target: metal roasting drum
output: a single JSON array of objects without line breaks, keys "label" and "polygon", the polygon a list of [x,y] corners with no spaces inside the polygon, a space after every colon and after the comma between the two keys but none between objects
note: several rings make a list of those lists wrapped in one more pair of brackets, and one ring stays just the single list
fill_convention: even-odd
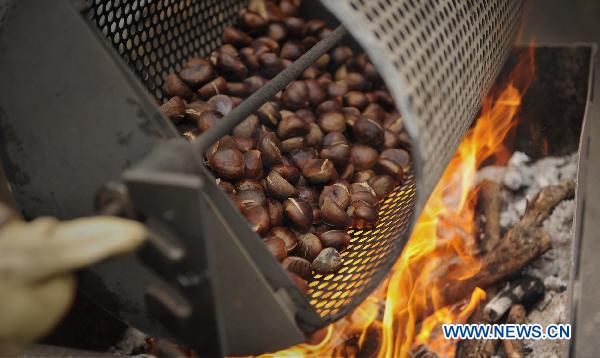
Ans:
[{"label": "metal roasting drum", "polygon": [[[524,8],[521,0],[340,0],[304,1],[300,11],[310,17],[320,17],[334,27],[340,22],[352,36],[342,40],[365,50],[384,79],[401,112],[412,141],[413,173],[382,205],[377,228],[352,231],[352,244],[343,255],[344,265],[336,274],[315,276],[307,299],[280,268],[198,159],[199,151],[215,138],[205,137],[193,146],[184,141],[166,141],[177,136],[175,128],[158,111],[153,98],[162,99],[162,80],[192,56],[206,56],[220,45],[222,30],[236,21],[236,14],[248,1],[224,0],[60,0],[49,2],[30,0],[0,0],[0,156],[14,195],[25,216],[53,215],[64,219],[94,214],[94,196],[107,182],[123,182],[109,187],[101,200],[120,200],[126,196],[152,232],[149,242],[137,254],[109,260],[79,274],[82,291],[115,316],[152,335],[172,338],[206,355],[238,355],[277,350],[304,340],[303,336],[350,313],[384,279],[404,247],[412,225],[473,119],[510,50]],[[345,33],[342,27],[319,45],[322,51],[334,45]],[[290,80],[288,72],[258,96],[263,98]],[[247,109],[260,104],[261,98],[250,98],[240,106]],[[212,135],[228,132],[224,125]],[[229,115],[225,121],[238,123]]]}]

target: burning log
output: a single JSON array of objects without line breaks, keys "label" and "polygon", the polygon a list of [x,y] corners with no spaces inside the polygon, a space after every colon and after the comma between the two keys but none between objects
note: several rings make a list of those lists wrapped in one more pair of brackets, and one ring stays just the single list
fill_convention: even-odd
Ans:
[{"label": "burning log", "polygon": [[[520,340],[503,340],[502,342],[507,358],[522,358],[524,355],[523,342]],[[512,324],[520,324],[524,323],[526,315],[526,311],[523,305],[517,304],[512,306],[509,312],[506,324],[507,323]]]},{"label": "burning log", "polygon": [[[499,341],[494,339],[474,339],[472,340],[464,340],[460,341],[457,347],[456,355],[457,357],[472,358],[486,358],[494,356]],[[485,321],[482,307],[480,306],[471,316],[469,319],[469,324],[481,324],[486,323]]]},{"label": "burning log", "polygon": [[508,310],[516,304],[520,304],[528,306],[538,301],[544,294],[544,285],[541,279],[529,276],[524,276],[504,289],[486,304],[483,312],[485,319],[491,322],[494,322],[501,318]]},{"label": "burning log", "polygon": [[500,214],[502,206],[502,186],[495,182],[486,179],[481,182],[479,194],[479,206],[482,213],[482,218],[484,229],[484,236],[481,247],[483,252],[489,252],[493,247],[497,245],[500,240],[501,229],[500,228]]},{"label": "burning log", "polygon": [[548,186],[542,189],[528,205],[520,223],[509,229],[499,243],[481,257],[481,266],[479,272],[470,278],[463,280],[450,279],[443,274],[437,279],[443,301],[448,305],[462,299],[477,287],[486,288],[517,273],[527,264],[542,254],[550,248],[550,239],[547,233],[538,226],[549,216],[555,206],[564,200],[574,196],[575,183],[571,180],[554,186]]}]

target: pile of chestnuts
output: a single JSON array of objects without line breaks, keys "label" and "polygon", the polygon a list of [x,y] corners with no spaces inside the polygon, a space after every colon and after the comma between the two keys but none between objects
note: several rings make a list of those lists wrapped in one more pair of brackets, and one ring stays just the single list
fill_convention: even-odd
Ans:
[{"label": "pile of chestnuts", "polygon": [[[350,244],[349,228],[370,228],[378,221],[379,202],[400,185],[411,164],[409,151],[410,141],[393,100],[366,54],[356,53],[348,46],[338,45],[308,68],[303,75],[235,127],[233,131],[213,145],[206,153],[207,164],[217,178],[218,184],[229,196],[272,254],[276,257],[301,289],[306,290],[313,273],[334,273],[342,264],[341,254]],[[161,111],[172,120],[184,137],[194,138],[211,127],[242,101],[287,67],[332,30],[321,20],[306,20],[297,16],[299,0],[254,0],[239,15],[238,25],[224,29],[223,44],[207,58],[192,58],[184,65],[182,70],[167,77],[162,90],[168,99],[161,107]]]}]

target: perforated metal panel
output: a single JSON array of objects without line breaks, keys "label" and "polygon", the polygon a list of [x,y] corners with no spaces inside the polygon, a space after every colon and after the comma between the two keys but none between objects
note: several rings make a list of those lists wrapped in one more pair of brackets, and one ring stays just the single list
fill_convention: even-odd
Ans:
[{"label": "perforated metal panel", "polygon": [[309,285],[310,303],[327,323],[337,320],[349,313],[380,283],[399,256],[408,238],[407,230],[414,211],[416,196],[415,176],[411,172],[407,177],[404,184],[393,192],[381,203],[380,218],[375,228],[364,230],[349,230],[352,237],[350,247],[342,254],[343,260],[343,266],[334,274],[324,275],[318,274]]},{"label": "perforated metal panel", "polygon": [[476,115],[482,98],[487,92],[503,63],[512,43],[523,8],[523,0],[322,0],[326,7],[342,22],[365,49],[385,80],[404,116],[407,129],[413,140],[413,151],[416,162],[417,185],[419,194],[418,209],[422,206],[438,181],[467,129]]},{"label": "perforated metal panel", "polygon": [[87,0],[87,14],[114,46],[120,55],[154,96],[160,100],[164,98],[161,89],[164,79],[169,73],[180,70],[185,59],[195,56],[207,56],[222,43],[221,38],[224,28],[235,22],[235,16],[242,7],[246,6],[247,0],[206,0],[202,1],[186,0]]},{"label": "perforated metal panel", "polygon": [[[366,51],[384,78],[398,105],[414,143],[412,151],[415,167],[401,188],[392,193],[382,204],[379,223],[375,229],[350,231],[352,238],[351,244],[345,253],[343,267],[335,274],[317,275],[310,284],[309,301],[327,324],[343,316],[356,307],[383,279],[400,254],[409,235],[407,228],[418,212],[415,207],[422,206],[441,175],[466,130],[474,119],[480,103],[504,61],[515,31],[522,8],[522,0],[321,0],[344,25]],[[193,56],[206,56],[220,44],[223,29],[234,22],[236,13],[248,1],[222,0],[88,0],[87,14],[98,26],[153,95],[162,100],[161,86],[165,77]]]}]

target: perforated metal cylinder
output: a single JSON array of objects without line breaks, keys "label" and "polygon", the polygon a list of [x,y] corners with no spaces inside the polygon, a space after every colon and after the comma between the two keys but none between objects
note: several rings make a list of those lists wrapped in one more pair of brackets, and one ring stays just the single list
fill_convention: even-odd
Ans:
[{"label": "perforated metal cylinder", "polygon": [[413,139],[413,157],[416,163],[417,187],[418,195],[417,208],[418,212],[437,183],[463,136],[475,117],[480,107],[480,101],[487,92],[505,60],[517,30],[524,4],[521,0],[323,0],[323,4],[343,23],[365,50],[384,79],[404,117],[407,130]]},{"label": "perforated metal cylinder", "polygon": [[[352,242],[344,254],[343,266],[334,274],[316,276],[310,284],[309,302],[323,319],[323,325],[338,319],[351,311],[380,283],[399,256],[409,236],[408,228],[424,204],[477,112],[481,101],[503,63],[512,42],[523,7],[522,0],[320,0],[339,19],[368,54],[386,82],[404,118],[407,129],[413,140],[414,173],[409,173],[403,185],[390,195],[381,206],[380,220],[375,228],[367,230],[351,230]],[[248,4],[245,0],[88,0],[86,13],[110,41],[151,93],[158,99],[163,99],[161,88],[164,79],[169,73],[179,70],[184,62],[192,56],[206,56],[221,44],[222,30],[236,21],[236,13]]]}]

